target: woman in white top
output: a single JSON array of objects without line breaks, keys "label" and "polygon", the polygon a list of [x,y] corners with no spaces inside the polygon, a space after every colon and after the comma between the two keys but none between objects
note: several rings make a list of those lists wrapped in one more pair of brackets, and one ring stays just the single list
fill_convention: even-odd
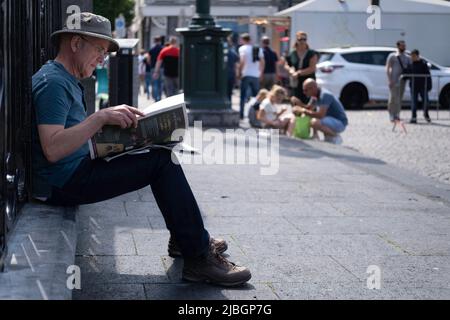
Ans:
[{"label": "woman in white top", "polygon": [[261,103],[257,119],[262,123],[264,128],[270,128],[281,129],[282,133],[287,133],[285,134],[291,137],[295,126],[295,116],[292,114],[286,114],[287,108],[283,107],[278,113],[276,105],[282,103],[286,96],[286,92],[284,88],[278,85],[274,85],[269,93],[267,98]]}]

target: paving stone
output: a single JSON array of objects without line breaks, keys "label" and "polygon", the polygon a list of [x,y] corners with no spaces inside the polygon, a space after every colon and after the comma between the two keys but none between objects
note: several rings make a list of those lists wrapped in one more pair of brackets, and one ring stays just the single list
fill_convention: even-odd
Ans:
[{"label": "paving stone", "polygon": [[77,250],[76,248],[77,255],[135,255],[137,254],[133,237],[131,232],[121,232],[110,229],[110,230],[107,229],[103,232],[98,231],[94,233],[89,231],[80,231],[78,237]]},{"label": "paving stone", "polygon": [[374,256],[370,257],[366,256],[355,256],[351,257],[333,257],[337,262],[359,278],[362,281],[366,281],[369,276],[367,272],[369,266],[375,266],[379,268],[381,276],[381,283],[389,282],[393,282],[410,287],[441,288],[445,288],[450,289],[450,257],[448,256]]},{"label": "paving stone", "polygon": [[357,235],[353,234],[343,235],[265,235],[243,235],[235,235],[235,237],[245,253],[250,256],[263,257],[275,256],[282,257],[288,257],[300,255],[313,256],[331,255],[338,256],[353,256],[356,252],[360,255],[365,255],[369,256],[376,255],[405,255],[406,253],[376,235]]},{"label": "paving stone", "polygon": [[105,201],[87,205],[83,205],[79,206],[79,210],[76,214],[80,217],[88,217],[92,216],[94,217],[103,216],[110,217],[108,216],[115,217],[125,217],[126,213],[123,201],[116,201],[109,200]]},{"label": "paving stone", "polygon": [[431,219],[426,216],[415,217],[407,216],[402,217],[313,217],[285,217],[290,222],[303,234],[395,234],[399,232],[415,232],[425,234],[446,234],[450,228],[450,220],[445,218],[438,217]]},{"label": "paving stone", "polygon": [[402,287],[395,284],[387,284],[379,289],[368,289],[365,282],[328,282],[320,281],[318,282],[308,281],[299,283],[292,282],[290,283],[275,283],[271,284],[278,296],[283,300],[406,300],[419,299],[414,289]]},{"label": "paving stone", "polygon": [[75,290],[73,294],[73,299],[76,300],[143,300],[146,298],[143,284],[97,284],[94,286],[88,286],[79,290]]},{"label": "paving stone", "polygon": [[254,283],[235,288],[223,288],[215,286],[211,286],[206,284],[198,284],[186,282],[172,285],[158,284],[145,284],[145,288],[147,299],[152,300],[276,300],[277,296],[273,292],[271,288],[265,284]]},{"label": "paving stone", "polygon": [[415,232],[402,232],[400,233],[394,234],[386,236],[386,239],[410,253],[416,255],[429,255],[450,256],[450,234],[422,234]]},{"label": "paving stone", "polygon": [[250,255],[250,258],[243,258],[239,262],[250,269],[252,273],[252,282],[297,282],[308,281],[312,282],[317,281],[337,281],[350,282],[358,279],[334,260],[328,256],[316,256],[296,255],[294,260],[291,256],[275,256],[265,257]]},{"label": "paving stone", "polygon": [[152,230],[143,231],[137,230],[133,232],[133,236],[136,246],[137,254],[147,256],[161,256],[167,254],[167,248],[169,237],[169,233],[167,230],[164,232],[152,232]]},{"label": "paving stone", "polygon": [[159,208],[155,202],[125,202],[124,207],[125,205],[126,212],[128,216],[136,217],[155,216],[161,216],[161,212]]},{"label": "paving stone", "polygon": [[210,233],[231,234],[235,235],[242,234],[264,234],[268,235],[273,234],[298,234],[298,230],[290,223],[281,217],[261,217],[257,218],[251,217],[206,217],[204,220],[204,224]]},{"label": "paving stone", "polygon": [[136,229],[144,229],[146,230],[151,227],[147,217],[133,216],[120,217],[100,216],[91,216],[87,217],[80,217],[77,222],[77,226],[79,231],[89,232],[88,231],[93,233],[98,232],[103,232],[108,230],[108,232],[115,231],[121,232],[126,231],[130,231]]},{"label": "paving stone", "polygon": [[95,286],[100,283],[108,284],[127,283],[166,283],[170,281],[167,275],[160,256],[117,256],[77,256],[76,262],[81,271],[81,283],[87,286]]}]

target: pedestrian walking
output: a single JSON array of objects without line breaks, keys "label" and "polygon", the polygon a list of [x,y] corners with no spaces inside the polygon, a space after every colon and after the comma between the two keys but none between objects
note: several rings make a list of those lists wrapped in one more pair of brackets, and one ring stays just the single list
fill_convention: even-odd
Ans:
[{"label": "pedestrian walking", "polygon": [[417,123],[417,112],[419,96],[420,96],[423,109],[423,113],[424,117],[427,122],[431,122],[428,110],[428,93],[432,88],[432,80],[430,70],[426,61],[421,58],[419,50],[415,49],[416,50],[411,51],[411,58],[412,62],[411,66],[407,70],[406,74],[412,74],[412,76],[408,77],[410,86],[411,98],[411,116],[410,123],[414,124]]},{"label": "pedestrian walking", "polygon": [[277,69],[278,57],[277,53],[273,51],[270,47],[270,41],[269,37],[265,36],[261,40],[265,64],[264,71],[262,77],[261,83],[261,87],[271,91],[272,86],[276,83],[277,77]]},{"label": "pedestrian walking", "polygon": [[[287,64],[285,55],[281,55],[277,64],[277,84],[288,90],[290,89],[289,86],[289,73],[286,68]],[[288,95],[291,96],[290,92],[288,91]]]},{"label": "pedestrian walking", "polygon": [[389,89],[390,90],[388,104],[388,109],[390,120],[391,122],[400,121],[400,114],[402,103],[405,87],[405,82],[406,80],[401,77],[411,65],[411,59],[405,53],[406,47],[406,43],[402,40],[398,40],[396,46],[397,44],[397,51],[390,54],[387,59],[386,63],[386,67]]},{"label": "pedestrian walking", "polygon": [[140,84],[139,88],[139,92],[141,92],[141,88],[145,89],[144,90],[144,94],[146,94],[146,87],[145,78],[146,72],[145,53],[146,53],[145,50],[141,49],[139,54],[138,57],[138,68],[139,84]]},{"label": "pedestrian walking", "polygon": [[240,62],[239,69],[239,75],[241,79],[240,96],[240,118],[244,119],[244,110],[245,104],[249,96],[253,97],[256,96],[259,90],[259,82],[265,66],[263,50],[257,46],[251,45],[251,36],[247,33],[241,34],[241,39],[243,44],[239,49]]},{"label": "pedestrian walking", "polygon": [[149,50],[150,60],[151,83],[152,91],[152,97],[156,102],[161,100],[162,94],[162,77],[160,73],[155,76],[155,69],[158,57],[163,48],[162,43],[162,37],[157,35],[154,39],[154,43],[153,47]]},{"label": "pedestrian walking", "polygon": [[232,101],[232,95],[234,87],[236,83],[236,79],[237,75],[239,72],[239,56],[233,44],[232,37],[231,35],[227,37],[227,46],[228,44],[227,53],[227,94],[228,96],[230,101]]},{"label": "pedestrian walking", "polygon": [[179,70],[178,72],[179,63],[180,51],[177,45],[177,37],[171,36],[169,40],[169,45],[163,48],[158,56],[157,61],[153,75],[153,79],[157,79],[161,74],[161,67],[164,63],[163,75],[164,73],[164,86],[168,97],[178,94],[179,88]]}]

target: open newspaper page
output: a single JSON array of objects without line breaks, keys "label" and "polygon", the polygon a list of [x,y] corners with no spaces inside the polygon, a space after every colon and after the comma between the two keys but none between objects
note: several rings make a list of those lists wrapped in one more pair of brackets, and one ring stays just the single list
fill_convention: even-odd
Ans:
[{"label": "open newspaper page", "polygon": [[123,129],[117,126],[106,125],[90,139],[89,143],[91,159],[100,158],[110,159],[126,154],[130,154],[150,148],[153,145],[172,147],[183,140],[182,134],[176,137],[172,137],[173,132],[178,129],[184,129],[179,132],[184,132],[187,128],[188,123],[184,98],[184,94],[180,94],[162,100],[149,106],[142,111],[146,115],[138,119],[138,124],[137,128],[131,128]]}]

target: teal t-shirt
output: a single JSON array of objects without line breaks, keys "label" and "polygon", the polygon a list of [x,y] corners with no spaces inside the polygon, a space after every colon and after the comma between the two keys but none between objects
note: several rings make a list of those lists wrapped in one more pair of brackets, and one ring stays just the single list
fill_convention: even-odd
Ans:
[{"label": "teal t-shirt", "polygon": [[54,163],[50,163],[45,157],[40,143],[37,125],[63,125],[66,129],[78,124],[86,118],[86,112],[83,89],[81,83],[65,69],[63,65],[55,61],[48,61],[32,78],[33,119],[32,132],[32,152],[33,174],[33,196],[50,198],[52,186],[61,187],[69,180],[80,163],[89,153],[89,147],[87,143],[70,155]]}]

